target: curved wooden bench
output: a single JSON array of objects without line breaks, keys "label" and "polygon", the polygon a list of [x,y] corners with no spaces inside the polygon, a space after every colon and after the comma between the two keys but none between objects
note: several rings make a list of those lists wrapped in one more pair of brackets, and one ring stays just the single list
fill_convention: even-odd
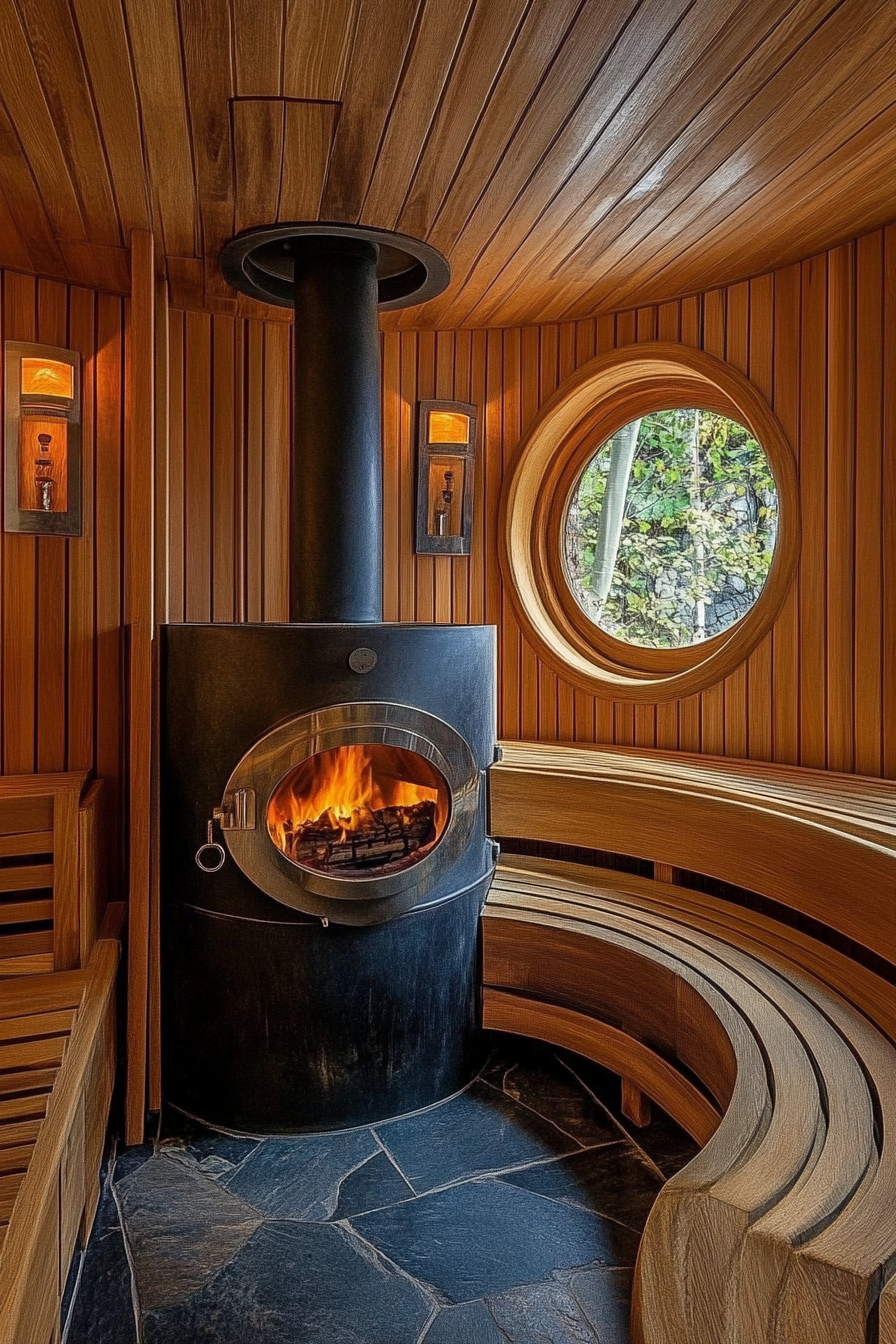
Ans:
[{"label": "curved wooden bench", "polygon": [[[120,945],[114,935],[96,941],[87,969],[31,976],[0,983],[0,1179],[0,1340],[15,1344],[49,1344],[57,1338],[64,1281],[78,1239],[87,1240],[100,1193],[99,1175],[115,1071],[115,985]],[[122,906],[113,915],[105,930],[115,935],[120,931]]]},{"label": "curved wooden bench", "polygon": [[491,824],[493,834],[603,849],[702,873],[759,893],[816,919],[896,965],[896,809],[892,784],[862,777],[671,752],[558,746],[512,742],[503,744],[503,760],[490,771]]},{"label": "curved wooden bench", "polygon": [[[483,1025],[533,1035],[587,1055],[633,1081],[705,1145],[699,1156],[665,1185],[648,1220],[641,1246],[633,1320],[636,1336],[652,1344],[822,1344],[866,1344],[867,1321],[896,1258],[894,1141],[896,1137],[896,1052],[887,1036],[893,1017],[891,988],[841,954],[753,912],[673,886],[571,864],[511,858],[502,860],[483,918]],[[881,1330],[889,1306],[884,1293],[880,1306]],[[849,992],[855,978],[862,1010]]]}]

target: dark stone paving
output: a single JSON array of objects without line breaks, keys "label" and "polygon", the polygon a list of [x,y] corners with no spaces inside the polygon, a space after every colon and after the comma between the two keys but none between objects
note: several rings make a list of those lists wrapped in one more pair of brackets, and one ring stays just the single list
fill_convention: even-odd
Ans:
[{"label": "dark stone paving", "polygon": [[627,1344],[632,1274],[640,1232],[662,1182],[696,1153],[696,1146],[667,1118],[657,1113],[646,1130],[633,1130],[620,1118],[619,1080],[585,1060],[511,1037],[500,1038],[480,1078],[459,1096],[417,1115],[343,1133],[259,1139],[223,1135],[171,1113],[154,1142],[109,1156],[96,1226],[70,1277],[64,1344],[452,1344]]}]

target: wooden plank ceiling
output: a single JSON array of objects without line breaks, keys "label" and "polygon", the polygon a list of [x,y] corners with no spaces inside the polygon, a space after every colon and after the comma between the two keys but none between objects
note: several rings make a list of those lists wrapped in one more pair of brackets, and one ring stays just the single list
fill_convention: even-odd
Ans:
[{"label": "wooden plank ceiling", "polygon": [[127,286],[127,239],[130,228],[152,228],[176,305],[259,315],[266,310],[234,296],[217,273],[217,251],[234,230],[279,219],[357,220],[422,236],[448,254],[455,275],[448,293],[426,307],[387,317],[387,325],[498,326],[576,318],[668,299],[763,272],[878,226],[896,216],[891,175],[896,155],[896,34],[891,0],[52,0],[0,0],[0,264],[124,292]]}]

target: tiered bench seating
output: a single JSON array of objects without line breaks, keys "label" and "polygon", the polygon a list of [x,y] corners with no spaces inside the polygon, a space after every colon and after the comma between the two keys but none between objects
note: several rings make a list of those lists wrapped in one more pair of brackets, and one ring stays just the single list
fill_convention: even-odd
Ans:
[{"label": "tiered bench seating", "polygon": [[[895,1344],[892,1274],[896,1265],[896,1000],[892,984],[834,947],[755,911],[669,883],[574,864],[507,856],[501,862],[483,920],[484,1025],[538,1037],[591,1057],[624,1077],[631,1106],[644,1094],[668,1111],[703,1145],[700,1155],[665,1185],[648,1220],[640,1251],[633,1316],[634,1338],[657,1344],[868,1344],[878,1329],[881,1344]],[[496,833],[608,849],[680,867],[714,845],[726,855],[712,861],[728,882],[744,878],[731,858],[750,850],[740,825],[765,852],[752,858],[753,889],[778,900],[797,875],[786,853],[771,855],[758,827],[765,814],[811,829],[814,864],[803,872],[808,887],[824,862],[824,842],[852,847],[854,859],[841,903],[859,913],[836,910],[828,887],[823,906],[853,938],[869,910],[877,910],[877,932],[867,926],[863,940],[881,959],[892,947],[896,877],[892,795],[874,781],[842,781],[841,795],[863,799],[854,817],[832,807],[827,776],[813,804],[812,781],[787,771],[784,801],[775,796],[775,770],[765,791],[755,770],[736,762],[725,788],[726,762],[707,762],[705,782],[695,757],[685,763],[689,788],[675,784],[672,754],[593,752],[572,749],[511,746],[492,778],[493,828]],[[707,796],[728,810],[725,827],[703,813]],[[678,824],[652,816],[657,792]],[[765,891],[754,878],[764,870],[769,876]],[[867,819],[876,807],[880,831]]]},{"label": "tiered bench seating", "polygon": [[61,1297],[75,1245],[88,1237],[100,1193],[99,1175],[115,1071],[116,981],[124,907],[105,906],[96,831],[103,790],[80,775],[7,777],[0,781],[0,922],[6,927],[0,941],[0,1344],[51,1344],[59,1338]]}]

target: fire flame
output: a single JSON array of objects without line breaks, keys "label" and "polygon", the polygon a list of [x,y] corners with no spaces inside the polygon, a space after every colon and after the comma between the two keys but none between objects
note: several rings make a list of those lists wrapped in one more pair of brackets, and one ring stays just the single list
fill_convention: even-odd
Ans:
[{"label": "fire flame", "polygon": [[447,817],[447,790],[438,772],[425,758],[406,750],[377,744],[359,744],[336,747],[308,758],[286,776],[271,798],[268,809],[268,828],[275,845],[289,855],[292,839],[300,828],[310,824],[339,830],[341,840],[346,841],[381,809],[407,809],[423,802],[435,804],[435,836],[440,835]]}]

